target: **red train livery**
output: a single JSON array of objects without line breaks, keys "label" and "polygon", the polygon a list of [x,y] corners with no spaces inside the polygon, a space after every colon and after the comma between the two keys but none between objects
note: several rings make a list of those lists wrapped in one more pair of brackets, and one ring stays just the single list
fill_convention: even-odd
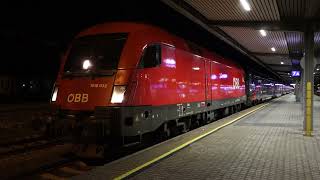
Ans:
[{"label": "red train livery", "polygon": [[117,22],[97,25],[82,32],[75,38],[63,59],[52,97],[52,103],[56,110],[54,128],[72,130],[76,137],[82,141],[102,143],[115,143],[128,144],[141,141],[142,135],[151,132],[158,132],[165,136],[169,136],[178,131],[186,131],[194,124],[200,124],[207,121],[213,120],[218,113],[229,113],[239,109],[247,100],[245,81],[245,72],[241,67],[232,61],[200,47],[193,43],[175,36],[159,28],[144,24],[125,22]]}]

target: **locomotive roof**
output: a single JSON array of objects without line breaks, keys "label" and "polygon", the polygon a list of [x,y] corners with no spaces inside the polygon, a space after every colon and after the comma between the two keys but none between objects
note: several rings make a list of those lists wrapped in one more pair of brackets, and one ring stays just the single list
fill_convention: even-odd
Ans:
[{"label": "locomotive roof", "polygon": [[112,33],[110,32],[115,33],[117,32],[122,33],[127,33],[144,30],[152,30],[161,32],[165,32],[165,31],[158,27],[151,25],[143,23],[135,22],[106,22],[108,23],[104,23],[93,26],[79,33],[77,37],[78,37],[95,34]]},{"label": "locomotive roof", "polygon": [[[96,25],[84,30],[83,31],[79,33],[77,37],[82,37],[82,36],[98,34],[113,33],[129,33],[139,31],[152,31],[154,35],[155,33],[158,35],[163,35],[161,36],[171,40],[173,46],[189,51],[191,50],[185,48],[189,45],[181,45],[187,43],[186,40],[171,33],[170,33],[163,29],[159,27],[148,24],[136,22],[127,22],[123,21],[125,22],[109,22]],[[236,60],[231,61],[230,59],[227,59],[217,54],[213,51],[200,47],[203,52],[203,57],[214,60],[220,63],[222,63],[233,66],[239,67],[239,66],[236,62]],[[213,58],[215,57],[220,57],[218,58]]]}]

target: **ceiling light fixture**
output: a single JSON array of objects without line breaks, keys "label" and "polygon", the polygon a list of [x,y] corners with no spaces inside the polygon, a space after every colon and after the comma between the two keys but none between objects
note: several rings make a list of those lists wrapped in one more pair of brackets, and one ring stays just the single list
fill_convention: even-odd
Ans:
[{"label": "ceiling light fixture", "polygon": [[273,46],[271,49],[274,53],[276,50]]},{"label": "ceiling light fixture", "polygon": [[242,6],[244,9],[244,10],[249,11],[251,10],[251,8],[247,0],[240,0],[240,2]]},{"label": "ceiling light fixture", "polygon": [[265,37],[267,34],[265,30],[262,29],[259,31],[262,36]]}]

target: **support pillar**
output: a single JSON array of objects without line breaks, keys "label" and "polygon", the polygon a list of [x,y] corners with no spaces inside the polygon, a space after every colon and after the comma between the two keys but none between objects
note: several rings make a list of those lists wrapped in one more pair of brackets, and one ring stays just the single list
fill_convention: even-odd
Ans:
[{"label": "support pillar", "polygon": [[313,126],[313,99],[314,85],[313,87],[314,81],[314,74],[313,76],[314,68],[314,30],[312,24],[307,24],[305,30],[304,34],[305,46],[305,61],[304,65],[303,82],[303,92],[304,103],[303,101],[304,107],[304,135],[307,136],[312,136]]},{"label": "support pillar", "polygon": [[302,84],[300,78],[299,80],[295,80],[294,84],[295,82],[295,86],[294,93],[296,98],[296,102],[302,102],[301,99],[302,95],[301,84]]}]

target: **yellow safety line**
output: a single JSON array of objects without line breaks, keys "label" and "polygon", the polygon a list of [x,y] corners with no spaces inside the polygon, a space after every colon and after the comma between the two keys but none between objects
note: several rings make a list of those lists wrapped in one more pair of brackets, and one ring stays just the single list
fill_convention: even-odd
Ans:
[{"label": "yellow safety line", "polygon": [[238,117],[233,120],[226,123],[214,129],[210,130],[210,131],[195,138],[173,149],[151,160],[129,171],[121,175],[114,178],[116,180],[118,180],[123,179],[136,172],[158,161],[174,153],[187,146],[212,133],[226,126],[231,124],[240,119],[262,108],[270,104],[268,103],[266,104],[261,106],[242,115]]}]

